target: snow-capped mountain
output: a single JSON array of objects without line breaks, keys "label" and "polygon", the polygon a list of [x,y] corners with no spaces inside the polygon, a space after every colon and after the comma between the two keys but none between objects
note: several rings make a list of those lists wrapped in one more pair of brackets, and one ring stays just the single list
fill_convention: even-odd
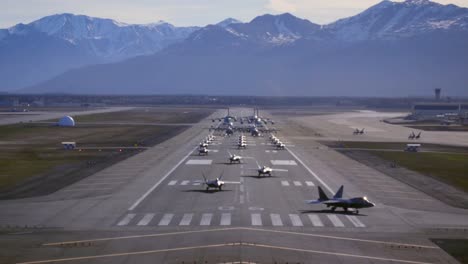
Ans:
[{"label": "snow-capped mountain", "polygon": [[219,24],[205,27],[195,32],[191,35],[181,44],[182,48],[178,47],[179,49],[184,51],[196,49],[212,50],[216,51],[218,50],[225,51],[235,49],[249,52],[253,52],[266,47],[274,47],[287,45],[301,39],[308,39],[320,35],[320,26],[307,20],[296,17],[288,13],[278,15],[271,15],[267,14],[255,18],[251,21],[247,23],[231,23],[227,25],[219,26]]},{"label": "snow-capped mountain", "polygon": [[394,2],[386,0],[378,4],[353,17],[342,19],[325,26],[323,30],[328,30],[340,40],[351,41],[358,41],[374,39],[392,39],[417,35],[425,34],[429,32],[440,30],[468,30],[468,8],[463,8],[453,5],[444,5],[426,0],[408,0],[404,2]]},{"label": "snow-capped mountain", "polygon": [[232,24],[242,23],[242,21],[232,18],[228,18],[223,20],[222,21],[217,23],[216,25],[224,28]]},{"label": "snow-capped mountain", "polygon": [[59,14],[42,18],[27,25],[17,25],[7,30],[11,34],[19,34],[24,31],[24,27],[30,27],[49,36],[55,37],[66,41],[74,45],[85,47],[89,52],[106,61],[114,61],[136,56],[143,55],[152,54],[173,43],[181,41],[194,31],[199,27],[176,27],[163,21],[151,24],[143,25],[137,25],[121,23],[110,19],[95,18],[82,15],[64,14]]},{"label": "snow-capped mountain", "polygon": [[0,79],[3,79],[1,90],[9,90],[26,86],[45,80],[70,69],[92,64],[114,62],[141,55],[147,55],[155,53],[172,44],[182,41],[199,27],[176,27],[163,21],[151,24],[141,25],[124,24],[110,19],[95,18],[81,15],[65,14],[59,14],[45,17],[28,24],[19,24],[10,28],[0,30]]}]

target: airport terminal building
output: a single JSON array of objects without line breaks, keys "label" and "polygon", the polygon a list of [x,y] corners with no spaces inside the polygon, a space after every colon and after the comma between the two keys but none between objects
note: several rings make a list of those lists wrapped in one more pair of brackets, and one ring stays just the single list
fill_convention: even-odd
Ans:
[{"label": "airport terminal building", "polygon": [[464,118],[468,117],[468,104],[458,103],[418,103],[413,105],[412,112],[412,116],[417,119],[425,119],[436,118],[441,115],[446,116],[452,116],[460,118]]}]

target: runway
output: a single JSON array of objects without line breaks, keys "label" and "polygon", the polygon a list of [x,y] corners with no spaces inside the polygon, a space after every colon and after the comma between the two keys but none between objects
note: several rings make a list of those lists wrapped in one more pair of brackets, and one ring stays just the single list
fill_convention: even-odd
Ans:
[{"label": "runway", "polygon": [[[247,134],[247,149],[237,149],[238,132],[230,137],[218,136],[209,147],[210,152],[205,156],[198,155],[197,146],[207,134],[212,120],[205,120],[198,126],[194,126],[174,138],[46,197],[0,202],[0,224],[6,232],[0,238],[2,244],[8,243],[9,256],[2,259],[9,263],[132,263],[340,263],[453,263],[457,262],[428,239],[432,235],[468,236],[468,211],[449,207],[437,200],[332,150],[312,147],[285,136],[287,127],[281,126],[282,120],[276,120],[280,128],[277,136],[286,142],[286,150],[276,149],[266,137],[253,137]],[[318,198],[317,185],[322,187],[331,196],[341,185],[345,185],[345,197],[365,196],[378,205],[374,208],[360,210],[359,214],[329,211],[321,205],[308,205],[303,201]],[[222,191],[206,190],[203,184],[203,173],[209,179],[220,177],[227,182]],[[266,165],[288,171],[274,172],[272,176],[257,177],[257,165]],[[24,229],[21,234],[14,234],[6,228],[16,225],[34,227]],[[228,158],[229,152],[243,157],[243,162],[230,164]],[[231,114],[239,116],[248,115],[251,109],[231,109]],[[25,244],[28,249],[27,254],[20,254],[12,245]],[[218,111],[213,117],[223,115],[224,111]],[[0,256],[7,254],[2,248]]]}]

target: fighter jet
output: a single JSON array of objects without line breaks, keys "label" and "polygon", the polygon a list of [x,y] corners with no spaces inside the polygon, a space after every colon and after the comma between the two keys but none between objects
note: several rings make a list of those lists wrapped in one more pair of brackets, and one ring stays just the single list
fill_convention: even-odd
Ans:
[{"label": "fighter jet", "polygon": [[419,132],[415,137],[415,139],[419,139],[421,136],[421,132]]},{"label": "fighter jet", "polygon": [[361,129],[363,130],[358,130],[360,129],[356,128],[353,133],[354,135],[363,134],[364,134],[364,128]]},{"label": "fighter jet", "polygon": [[246,142],[244,141],[239,141],[237,147],[238,145],[239,150],[240,148],[244,148],[244,150],[247,146]]},{"label": "fighter jet", "polygon": [[284,143],[280,142],[279,141],[276,145],[276,148],[279,149],[285,149],[285,147],[286,147]]},{"label": "fighter jet", "polygon": [[288,170],[283,169],[279,169],[273,168],[266,166],[260,166],[258,162],[257,163],[258,168],[256,169],[247,169],[250,170],[256,170],[258,172],[258,176],[267,175],[268,175],[270,178],[273,171],[278,171],[287,172]]},{"label": "fighter jet", "polygon": [[221,174],[219,178],[217,178],[214,180],[207,180],[205,175],[202,173],[204,180],[204,182],[203,182],[206,186],[206,188],[207,192],[210,188],[218,189],[220,191],[222,191],[223,186],[226,184],[240,184],[240,182],[222,181],[223,173]]},{"label": "fighter jet", "polygon": [[416,136],[413,131],[412,131],[410,135],[409,134],[408,139],[415,139]]},{"label": "fighter jet", "polygon": [[200,147],[199,149],[199,153],[200,157],[202,155],[208,155],[209,151],[206,147]]},{"label": "fighter jet", "polygon": [[207,148],[208,147],[208,143],[204,142],[201,142],[199,146],[201,148]]},{"label": "fighter jet", "polygon": [[232,153],[228,152],[229,154],[229,159],[230,163],[234,163],[236,162],[241,163],[242,157],[238,155],[233,155]]},{"label": "fighter jet", "polygon": [[358,209],[363,208],[368,208],[373,207],[376,205],[370,202],[366,197],[357,197],[348,199],[342,198],[343,194],[343,190],[344,186],[341,186],[334,196],[330,200],[324,192],[320,186],[318,186],[319,198],[318,200],[307,200],[306,203],[309,204],[324,204],[328,207],[331,207],[332,212],[339,207],[343,208],[346,213],[350,207],[351,208],[356,209],[356,214],[360,214]]}]

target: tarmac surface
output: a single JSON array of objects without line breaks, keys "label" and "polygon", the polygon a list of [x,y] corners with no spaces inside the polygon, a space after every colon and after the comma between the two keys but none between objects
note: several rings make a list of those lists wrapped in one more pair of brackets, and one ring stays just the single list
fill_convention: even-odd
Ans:
[{"label": "tarmac surface", "polygon": [[[468,238],[468,210],[453,208],[390,177],[304,137],[287,137],[289,128],[282,119],[276,121],[280,130],[277,135],[287,146],[285,150],[279,150],[270,144],[267,137],[253,137],[247,134],[247,149],[237,149],[238,132],[230,137],[217,136],[207,156],[198,156],[197,146],[210,132],[206,128],[214,124],[209,120],[205,120],[171,139],[48,196],[9,201],[0,201],[0,263],[11,263],[283,263],[458,263],[428,239],[434,237]],[[317,186],[321,186],[330,196],[343,184],[345,197],[367,196],[377,207],[360,210],[359,214],[329,211],[322,205],[308,205],[303,201],[318,198]],[[209,180],[221,176],[226,183],[222,191],[207,191],[201,182],[203,172]],[[287,172],[274,172],[272,177],[257,177],[257,164],[288,170]],[[228,152],[244,156],[241,164],[229,164]],[[230,109],[234,116],[247,116],[251,109]],[[223,116],[223,112],[219,111],[211,117]],[[336,133],[331,137],[342,137]]]}]

